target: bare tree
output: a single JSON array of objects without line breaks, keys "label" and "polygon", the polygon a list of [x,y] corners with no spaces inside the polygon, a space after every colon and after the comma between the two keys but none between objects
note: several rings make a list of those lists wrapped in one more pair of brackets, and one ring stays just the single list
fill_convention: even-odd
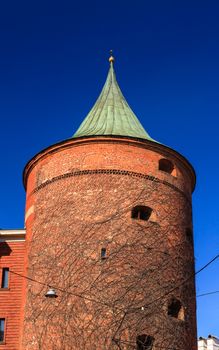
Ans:
[{"label": "bare tree", "polygon": [[25,311],[25,332],[22,346],[27,350],[52,349],[61,350],[75,349],[79,350],[146,349],[160,350],[164,349],[179,350],[191,350],[196,348],[195,340],[195,301],[194,278],[194,268],[191,223],[191,211],[190,200],[182,192],[161,183],[155,179],[137,178],[115,174],[98,174],[98,189],[96,185],[96,174],[79,177],[69,177],[63,181],[56,181],[40,189],[35,194],[35,220],[31,228],[32,236],[28,249],[29,258],[28,267],[28,276],[42,283],[55,287],[58,295],[58,299],[48,299],[44,297],[47,288],[38,282],[28,281],[27,303]]}]

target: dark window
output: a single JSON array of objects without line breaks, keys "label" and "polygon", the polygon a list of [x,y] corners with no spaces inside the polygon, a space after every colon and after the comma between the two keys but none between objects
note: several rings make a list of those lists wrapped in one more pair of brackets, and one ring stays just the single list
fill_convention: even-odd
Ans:
[{"label": "dark window", "polygon": [[1,242],[0,245],[0,257],[3,256],[8,256],[10,255],[12,251],[9,245],[7,245],[9,244],[5,242]]},{"label": "dark window", "polygon": [[153,337],[149,335],[144,334],[142,335],[137,336],[136,341],[137,346],[136,350],[152,350],[154,341],[154,339]]},{"label": "dark window", "polygon": [[101,248],[101,259],[106,259],[107,258],[106,253],[106,248]]},{"label": "dark window", "polygon": [[134,219],[143,220],[147,221],[147,219],[148,221],[150,217],[152,212],[152,209],[148,207],[144,206],[137,206],[132,209],[131,217]]},{"label": "dark window", "polygon": [[192,244],[193,244],[193,233],[191,228],[186,228],[186,237],[188,241]]},{"label": "dark window", "polygon": [[172,162],[167,159],[160,159],[159,162],[159,170],[163,171],[167,173],[172,174],[173,170],[174,170],[174,166]]},{"label": "dark window", "polygon": [[2,318],[0,320],[0,342],[3,342],[4,341],[5,331],[5,320],[6,319]]},{"label": "dark window", "polygon": [[168,315],[172,317],[176,318],[180,320],[184,320],[184,309],[181,303],[178,299],[174,298],[172,298],[169,303],[168,306]]},{"label": "dark window", "polygon": [[8,288],[9,284],[9,268],[3,268],[2,271],[2,277],[1,288]]}]

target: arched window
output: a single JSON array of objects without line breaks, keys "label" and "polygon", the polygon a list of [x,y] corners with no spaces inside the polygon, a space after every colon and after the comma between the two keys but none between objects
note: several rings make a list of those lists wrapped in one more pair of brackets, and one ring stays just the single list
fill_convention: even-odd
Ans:
[{"label": "arched window", "polygon": [[185,320],[184,309],[180,301],[181,300],[175,299],[177,298],[173,298],[169,301],[168,308],[168,315],[179,320]]},{"label": "arched window", "polygon": [[137,344],[136,350],[152,350],[153,348],[154,338],[152,336],[144,334],[140,335],[139,334],[136,338],[136,346]]},{"label": "arched window", "polygon": [[142,206],[137,206],[132,209],[131,216],[133,219],[142,220],[148,221],[152,213],[152,209],[150,207]]},{"label": "arched window", "polygon": [[159,170],[160,170],[169,174],[172,174],[174,170],[174,166],[172,162],[170,160],[163,158],[164,159],[160,159],[159,162]]}]

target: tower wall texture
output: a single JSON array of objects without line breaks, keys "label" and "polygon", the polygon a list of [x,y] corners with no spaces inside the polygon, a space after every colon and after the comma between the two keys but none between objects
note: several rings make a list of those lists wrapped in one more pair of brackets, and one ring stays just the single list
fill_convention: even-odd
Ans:
[{"label": "tower wall texture", "polygon": [[[196,315],[192,234],[191,194],[194,186],[195,178],[192,168],[186,160],[175,151],[156,143],[125,137],[91,137],[74,139],[52,146],[40,153],[28,163],[24,175],[27,191],[26,213],[27,257],[26,272],[30,278],[38,282],[28,281],[24,306],[24,328],[22,348],[27,350],[44,349],[87,349],[91,350],[118,349],[131,349],[136,347],[136,337],[144,335],[154,337],[154,349],[173,349],[188,350],[196,349]],[[141,206],[153,209],[147,220],[132,217],[132,208]],[[172,174],[159,170],[158,164],[161,158],[169,159],[175,165]],[[56,288],[58,299],[48,299],[43,296],[48,289],[44,284]],[[101,256],[101,249],[105,249],[105,256]],[[179,313],[173,310],[177,303]]]}]

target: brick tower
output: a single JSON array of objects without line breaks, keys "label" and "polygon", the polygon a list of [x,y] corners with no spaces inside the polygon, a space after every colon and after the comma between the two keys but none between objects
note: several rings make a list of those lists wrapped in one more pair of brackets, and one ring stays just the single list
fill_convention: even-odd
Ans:
[{"label": "brick tower", "polygon": [[[110,350],[115,349],[160,350],[164,349],[177,350],[196,350],[196,316],[191,195],[195,185],[195,174],[193,168],[185,158],[175,151],[155,141],[148,135],[127,103],[117,83],[114,70],[114,58],[110,57],[110,67],[107,79],[102,91],[94,106],[72,138],[51,146],[39,153],[29,161],[24,171],[24,182],[27,194],[26,209],[26,226],[27,252],[25,264],[26,273],[30,279],[26,281],[26,291],[23,308],[23,332],[21,348],[27,350]],[[45,295],[50,288],[55,290],[57,298],[46,298]]]}]

